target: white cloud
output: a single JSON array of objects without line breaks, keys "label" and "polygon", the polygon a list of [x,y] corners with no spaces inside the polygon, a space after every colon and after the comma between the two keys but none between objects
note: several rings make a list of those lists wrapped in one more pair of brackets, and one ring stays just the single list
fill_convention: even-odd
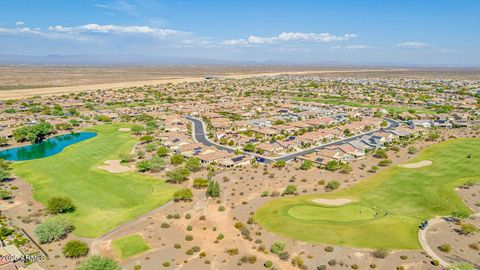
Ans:
[{"label": "white cloud", "polygon": [[18,26],[24,25],[26,23],[22,21],[17,21],[15,24]]},{"label": "white cloud", "polygon": [[54,26],[50,26],[47,30],[54,31],[61,33],[76,34],[86,33],[125,34],[139,34],[150,35],[163,38],[171,36],[190,35],[191,33],[187,32],[174,30],[170,29],[154,28],[147,26],[129,26],[109,25],[89,24],[84,25],[71,27],[65,27],[60,25]]},{"label": "white cloud", "polygon": [[323,43],[337,41],[343,41],[351,39],[357,36],[354,34],[345,34],[341,36],[334,35],[329,33],[314,33],[292,32],[283,32],[277,36],[269,37],[250,36],[245,39],[236,39],[226,40],[221,43],[227,45],[253,45],[274,44],[290,42],[316,42]]},{"label": "white cloud", "polygon": [[412,49],[418,49],[433,46],[427,43],[416,41],[408,41],[410,42],[405,42],[397,44],[397,46],[401,48]]},{"label": "white cloud", "polygon": [[363,45],[349,45],[344,47],[349,50],[353,50],[366,49],[370,47],[371,46]]}]

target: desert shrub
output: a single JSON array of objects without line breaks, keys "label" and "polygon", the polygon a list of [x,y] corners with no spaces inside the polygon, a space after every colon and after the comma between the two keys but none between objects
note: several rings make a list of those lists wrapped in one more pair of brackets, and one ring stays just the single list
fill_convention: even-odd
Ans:
[{"label": "desert shrub", "polygon": [[334,248],[330,246],[328,246],[323,249],[327,252],[333,252],[334,250]]},{"label": "desert shrub", "polygon": [[193,236],[189,235],[188,234],[185,238],[186,241],[192,241],[193,240]]},{"label": "desert shrub", "polygon": [[75,208],[73,204],[69,198],[65,197],[53,197],[47,201],[47,209],[50,214],[58,214],[70,212],[74,210]]},{"label": "desert shrub", "polygon": [[184,158],[183,155],[179,154],[175,154],[170,158],[170,162],[171,164],[176,166],[182,164],[184,162]]},{"label": "desert shrub", "polygon": [[478,232],[480,230],[474,225],[469,223],[465,223],[461,225],[461,233],[464,234],[468,235],[469,234],[474,234]]},{"label": "desert shrub", "polygon": [[229,248],[231,249],[226,249],[226,251],[225,252],[231,256],[238,255],[239,253],[239,252],[238,248]]},{"label": "desert shrub", "polygon": [[177,243],[176,244],[175,243],[173,247],[176,249],[180,249],[181,247],[181,245]]},{"label": "desert shrub", "polygon": [[77,270],[100,270],[98,269],[105,270],[121,270],[121,269],[115,261],[109,258],[96,255],[91,257],[82,264]]},{"label": "desert shrub", "polygon": [[182,168],[177,168],[166,173],[167,181],[173,183],[179,183],[183,182],[187,180],[190,174],[190,171],[186,168]]},{"label": "desert shrub", "polygon": [[375,258],[383,259],[386,258],[389,254],[389,252],[387,250],[383,249],[379,249],[375,250],[372,254]]},{"label": "desert shrub", "polygon": [[326,184],[325,189],[328,191],[332,191],[339,188],[340,186],[340,182],[336,180],[331,180],[333,181],[330,181]]},{"label": "desert shrub", "polygon": [[170,226],[168,223],[164,222],[161,224],[161,228],[169,228]]},{"label": "desert shrub", "polygon": [[71,240],[63,247],[62,251],[65,256],[65,257],[72,258],[76,258],[85,256],[88,254],[89,248],[86,242],[75,240]]},{"label": "desert shrub", "polygon": [[276,242],[271,246],[270,251],[275,254],[280,254],[285,249],[286,245],[284,242],[279,242],[281,241],[277,242]]},{"label": "desert shrub", "polygon": [[[192,193],[191,189],[187,188],[186,189],[182,189],[175,192],[173,196],[173,198],[175,202],[184,201],[191,201],[193,197],[193,193]],[[180,219],[180,216],[179,217]]]},{"label": "desert shrub", "polygon": [[193,181],[193,188],[198,189],[202,188],[206,188],[208,186],[208,182],[209,182],[207,179],[199,177],[200,178],[195,178]]},{"label": "desert shrub", "polygon": [[328,264],[331,266],[335,266],[337,263],[338,262],[334,259],[332,259],[328,261]]},{"label": "desert shrub", "polygon": [[62,217],[54,217],[56,218],[51,218],[44,221],[44,222],[37,226],[34,232],[41,244],[43,244],[62,239],[64,237],[71,231],[73,230],[72,224],[66,219]]},{"label": "desert shrub", "polygon": [[279,256],[280,259],[286,261],[290,258],[290,254],[286,251],[284,251],[280,253]]},{"label": "desert shrub", "polygon": [[443,244],[437,247],[440,251],[447,253],[451,251],[451,246],[448,244]]},{"label": "desert shrub", "polygon": [[273,262],[269,260],[265,262],[264,265],[265,268],[271,268],[273,266]]},{"label": "desert shrub", "polygon": [[288,185],[285,189],[283,193],[285,195],[291,195],[296,193],[297,191],[297,187],[294,185]]},{"label": "desert shrub", "polygon": [[347,163],[342,163],[344,164],[341,164],[340,168],[340,172],[343,174],[348,174],[352,172],[353,170],[351,164]]}]

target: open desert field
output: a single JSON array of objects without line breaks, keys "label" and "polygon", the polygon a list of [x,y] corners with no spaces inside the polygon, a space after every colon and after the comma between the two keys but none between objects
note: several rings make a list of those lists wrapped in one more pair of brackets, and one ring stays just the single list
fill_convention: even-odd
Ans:
[{"label": "open desert field", "polygon": [[456,70],[441,70],[393,68],[389,67],[336,67],[296,66],[198,66],[188,67],[184,66],[178,67],[125,67],[113,66],[107,67],[83,66],[0,66],[0,100],[15,99],[33,96],[44,96],[74,93],[85,91],[113,89],[138,86],[188,82],[197,82],[205,80],[205,76],[217,76],[230,79],[241,79],[259,76],[276,76],[284,74],[295,76],[321,75],[326,78],[348,77],[357,78],[397,78],[428,79],[440,76],[453,79],[480,79],[480,71],[476,69]]}]

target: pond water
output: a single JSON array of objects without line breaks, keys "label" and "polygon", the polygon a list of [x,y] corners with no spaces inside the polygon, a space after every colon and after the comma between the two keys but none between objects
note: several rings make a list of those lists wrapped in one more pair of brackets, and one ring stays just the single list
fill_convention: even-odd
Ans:
[{"label": "pond water", "polygon": [[19,147],[9,149],[0,151],[0,159],[10,160],[11,161],[21,161],[42,158],[54,155],[60,153],[64,148],[68,146],[91,138],[96,136],[97,134],[93,132],[82,132],[78,133],[74,133],[62,135],[50,138],[42,142],[35,144]]}]

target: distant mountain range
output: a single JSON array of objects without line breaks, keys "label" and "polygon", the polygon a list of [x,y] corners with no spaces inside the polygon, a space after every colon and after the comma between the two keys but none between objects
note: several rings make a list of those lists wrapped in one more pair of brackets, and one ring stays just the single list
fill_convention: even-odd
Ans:
[{"label": "distant mountain range", "polygon": [[335,66],[342,67],[365,66],[402,67],[433,67],[446,68],[450,67],[463,68],[479,68],[480,66],[461,66],[415,65],[403,63],[347,63],[335,61],[313,62],[308,63],[304,62],[271,61],[253,61],[247,60],[243,61],[235,60],[223,60],[203,58],[182,57],[172,56],[150,56],[130,54],[126,55],[57,55],[57,54],[38,56],[28,55],[16,55],[0,54],[0,65],[210,65],[253,66],[257,65],[262,66],[296,66],[301,65],[306,66]]}]

